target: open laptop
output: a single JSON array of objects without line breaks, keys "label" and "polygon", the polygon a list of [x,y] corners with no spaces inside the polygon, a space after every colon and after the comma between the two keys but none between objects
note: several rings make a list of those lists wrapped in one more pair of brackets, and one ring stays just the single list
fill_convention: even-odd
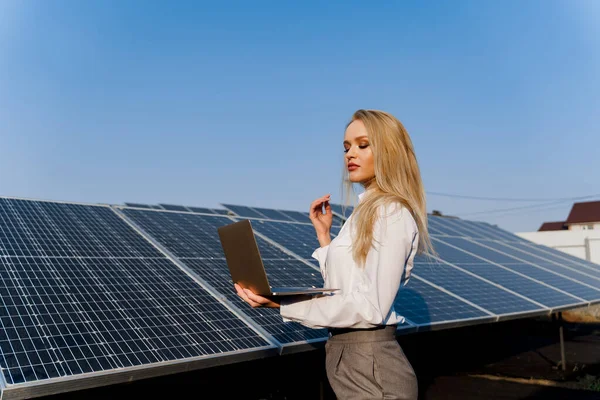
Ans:
[{"label": "open laptop", "polygon": [[273,296],[307,294],[317,294],[338,290],[333,289],[302,287],[270,287],[267,276],[250,220],[243,220],[217,228],[223,249],[227,263],[233,282],[238,284],[243,288],[247,288],[262,296]]}]

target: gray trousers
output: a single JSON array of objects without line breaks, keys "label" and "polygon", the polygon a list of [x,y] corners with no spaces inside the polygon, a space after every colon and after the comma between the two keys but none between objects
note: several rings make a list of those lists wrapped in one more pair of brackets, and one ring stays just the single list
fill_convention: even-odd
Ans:
[{"label": "gray trousers", "polygon": [[329,339],[325,345],[326,355],[326,371],[329,383],[339,400],[392,399],[416,400],[418,395],[417,379],[413,369],[403,352],[395,337],[396,326],[389,326],[371,330],[331,330]]}]

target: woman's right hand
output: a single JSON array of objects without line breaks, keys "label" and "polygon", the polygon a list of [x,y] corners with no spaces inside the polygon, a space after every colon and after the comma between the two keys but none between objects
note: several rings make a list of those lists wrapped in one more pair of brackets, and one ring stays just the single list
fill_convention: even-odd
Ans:
[{"label": "woman's right hand", "polygon": [[[317,199],[312,202],[310,207],[309,216],[317,234],[317,237],[322,247],[329,244],[331,240],[330,235],[330,230],[332,225],[333,219],[330,203],[330,195],[328,194]],[[323,206],[325,209],[325,213],[323,213]]]}]

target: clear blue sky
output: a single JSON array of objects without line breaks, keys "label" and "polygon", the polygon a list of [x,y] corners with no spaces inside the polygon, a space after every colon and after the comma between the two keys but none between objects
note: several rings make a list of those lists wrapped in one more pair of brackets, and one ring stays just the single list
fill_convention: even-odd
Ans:
[{"label": "clear blue sky", "polygon": [[[342,163],[342,130],[356,108],[372,108],[390,111],[405,124],[414,142],[427,191],[471,196],[550,199],[600,194],[600,2],[592,0],[468,1],[331,2],[260,2],[0,0],[0,195],[93,203],[158,202],[214,207],[224,203],[306,210],[312,199],[329,192],[339,200]],[[536,230],[543,221],[565,219],[572,202],[504,214],[467,215],[475,212],[537,204],[455,199],[429,194],[428,209],[490,222],[512,231]]]}]

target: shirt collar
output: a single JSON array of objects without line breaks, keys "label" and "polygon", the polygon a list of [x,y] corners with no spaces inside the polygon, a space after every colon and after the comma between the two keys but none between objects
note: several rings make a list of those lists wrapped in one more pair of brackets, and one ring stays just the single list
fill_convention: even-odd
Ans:
[{"label": "shirt collar", "polygon": [[359,194],[358,197],[359,203],[361,202],[364,197],[366,193],[366,191],[364,192]]}]

